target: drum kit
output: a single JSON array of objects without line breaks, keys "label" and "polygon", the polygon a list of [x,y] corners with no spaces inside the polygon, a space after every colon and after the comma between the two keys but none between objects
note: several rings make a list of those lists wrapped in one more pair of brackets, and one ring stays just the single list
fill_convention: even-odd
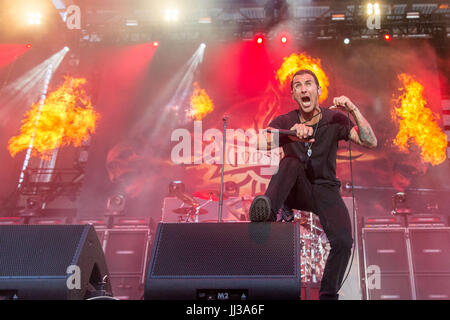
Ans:
[{"label": "drum kit", "polygon": [[[175,196],[183,202],[183,207],[172,210],[172,212],[179,215],[179,222],[199,222],[199,216],[207,214],[209,210],[203,209],[203,207],[214,201],[214,202],[219,201],[220,195],[218,191],[214,190],[203,190],[194,192],[192,197],[184,192],[180,191],[174,191]],[[202,205],[194,199],[194,197],[199,199],[206,200]],[[228,196],[223,193],[223,200],[227,200]]]},{"label": "drum kit", "polygon": [[[294,222],[300,223],[301,264],[301,278],[303,283],[316,283],[320,281],[323,275],[325,264],[330,251],[330,245],[322,228],[318,217],[313,213],[294,209]],[[214,201],[219,201],[219,192],[215,190],[202,190],[194,192],[192,197],[181,191],[174,193],[186,206],[172,210],[174,213],[179,215],[179,222],[199,222],[199,216],[209,213],[203,207]],[[202,204],[199,204],[193,197],[207,201]],[[217,222],[218,220],[209,220],[201,222]],[[228,197],[224,194],[222,199],[227,201]]]}]

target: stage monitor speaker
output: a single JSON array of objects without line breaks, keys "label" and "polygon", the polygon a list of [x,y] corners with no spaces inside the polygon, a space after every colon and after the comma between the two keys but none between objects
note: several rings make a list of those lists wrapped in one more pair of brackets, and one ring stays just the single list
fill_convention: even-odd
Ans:
[{"label": "stage monitor speaker", "polygon": [[[99,285],[105,277],[109,275],[103,252],[93,226],[89,225],[2,225],[0,229],[0,295],[2,299],[37,299],[41,300],[54,299],[62,300],[69,299],[86,299],[95,295],[97,290],[103,289]],[[110,285],[108,280],[104,286],[106,292],[112,294]]]},{"label": "stage monitor speaker", "polygon": [[158,224],[150,261],[147,269],[144,296],[146,300],[268,300],[300,300],[301,281],[300,262],[300,223],[255,223],[237,222],[232,223],[162,223]]}]

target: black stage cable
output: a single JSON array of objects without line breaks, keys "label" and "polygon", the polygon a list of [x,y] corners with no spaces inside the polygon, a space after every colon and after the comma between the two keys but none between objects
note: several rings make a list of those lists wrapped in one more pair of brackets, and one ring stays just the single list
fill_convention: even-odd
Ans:
[{"label": "black stage cable", "polygon": [[[340,290],[347,279],[351,270],[355,252],[356,246],[358,245],[357,241],[355,244],[356,236],[356,231],[357,227],[356,222],[356,215],[355,200],[354,191],[353,184],[354,186],[353,175],[352,166],[351,145],[351,140],[349,136],[349,151],[350,171],[351,179],[352,201],[352,207],[353,229],[353,242],[352,254],[350,260],[350,265],[349,265],[347,273],[345,277],[341,283],[339,288],[338,291]],[[349,127],[351,127],[350,114],[349,110],[347,112]],[[350,137],[350,133],[349,131],[349,135]]]}]

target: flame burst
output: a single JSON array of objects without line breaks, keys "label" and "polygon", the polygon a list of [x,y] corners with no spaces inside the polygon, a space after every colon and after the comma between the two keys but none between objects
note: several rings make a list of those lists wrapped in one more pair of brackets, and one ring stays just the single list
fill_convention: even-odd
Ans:
[{"label": "flame burst", "polygon": [[279,82],[281,87],[288,83],[290,84],[290,81],[292,77],[298,70],[305,69],[309,70],[315,73],[318,79],[321,86],[321,94],[319,98],[319,102],[323,102],[328,96],[328,90],[329,82],[327,76],[322,68],[320,59],[315,59],[303,53],[298,54],[292,53],[289,57],[285,57],[282,66],[278,70],[276,74],[276,78]]},{"label": "flame burst", "polygon": [[399,88],[399,92],[403,92],[393,103],[399,107],[395,107],[391,114],[392,118],[399,124],[399,130],[396,137],[393,141],[394,145],[398,146],[402,152],[407,152],[411,142],[417,145],[421,150],[422,161],[437,165],[446,160],[447,135],[442,132],[436,121],[440,116],[432,112],[429,108],[425,107],[427,103],[422,94],[424,87],[411,76],[403,73],[397,77],[403,84],[403,88]]},{"label": "flame burst", "polygon": [[190,99],[190,107],[189,113],[190,117],[198,121],[202,120],[206,115],[210,113],[214,110],[214,106],[212,101],[204,89],[201,89],[198,84],[199,83],[194,82],[194,90]]},{"label": "flame burst", "polygon": [[38,156],[44,159],[49,159],[52,150],[67,145],[72,144],[76,147],[81,145],[82,142],[88,139],[90,134],[95,132],[95,123],[98,118],[98,114],[94,111],[90,101],[82,87],[86,82],[86,79],[80,78],[72,78],[66,76],[63,84],[56,90],[49,94],[41,106],[39,102],[32,105],[31,109],[27,112],[21,126],[19,135],[13,137],[9,140],[8,147],[10,153],[13,157],[19,152],[28,148],[33,140],[31,156]]}]

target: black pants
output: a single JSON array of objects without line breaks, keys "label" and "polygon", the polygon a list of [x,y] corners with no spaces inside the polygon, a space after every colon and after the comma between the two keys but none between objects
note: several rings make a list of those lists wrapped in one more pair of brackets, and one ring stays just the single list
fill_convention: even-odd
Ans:
[{"label": "black pants", "polygon": [[331,248],[325,267],[323,275],[319,294],[321,299],[338,299],[337,293],[343,279],[350,256],[353,242],[351,230],[351,224],[348,211],[340,195],[339,186],[321,185],[311,184],[305,173],[305,166],[299,159],[291,157],[286,157],[281,160],[277,173],[273,175],[265,195],[270,199],[272,212],[270,221],[276,221],[278,211],[284,203],[289,208],[312,212],[318,215],[322,226],[329,241]]}]

